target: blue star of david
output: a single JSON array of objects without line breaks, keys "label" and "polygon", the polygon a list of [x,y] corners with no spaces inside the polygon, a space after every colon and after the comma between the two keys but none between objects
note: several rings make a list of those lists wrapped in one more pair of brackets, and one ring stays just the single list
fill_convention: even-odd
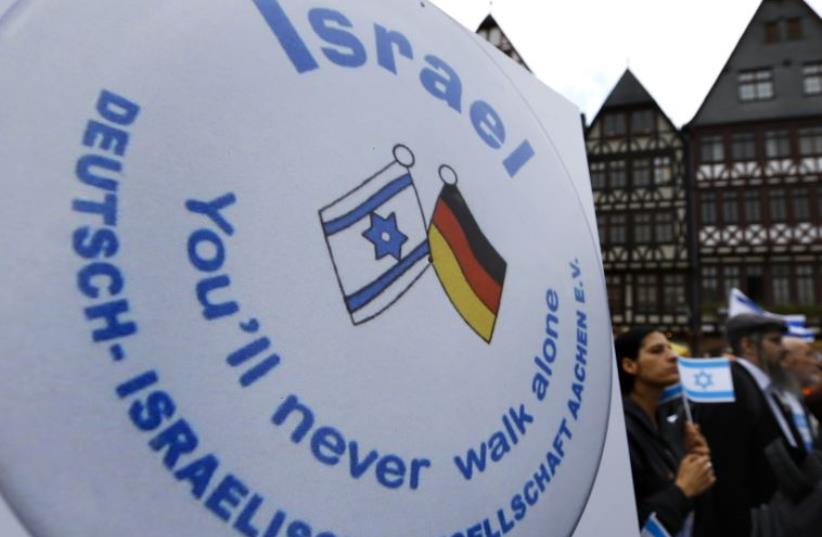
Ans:
[{"label": "blue star of david", "polygon": [[711,375],[704,371],[699,371],[694,377],[694,381],[701,389],[706,389],[713,384]]},{"label": "blue star of david", "polygon": [[361,234],[375,246],[375,257],[378,260],[387,255],[392,255],[396,260],[400,259],[402,245],[408,240],[407,236],[398,230],[395,213],[392,212],[387,218],[383,218],[379,215],[375,213],[370,213],[370,228]]}]

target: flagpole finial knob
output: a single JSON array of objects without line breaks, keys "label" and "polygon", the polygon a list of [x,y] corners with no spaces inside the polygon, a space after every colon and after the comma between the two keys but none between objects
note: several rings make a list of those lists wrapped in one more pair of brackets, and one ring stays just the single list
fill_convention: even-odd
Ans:
[{"label": "flagpole finial knob", "polygon": [[415,162],[415,158],[413,152],[406,146],[402,144],[398,144],[393,147],[393,154],[396,161],[398,163],[404,167],[409,168],[413,166]]},{"label": "flagpole finial knob", "polygon": [[454,169],[446,164],[440,166],[438,171],[440,179],[447,185],[456,186],[458,181],[458,177]]}]

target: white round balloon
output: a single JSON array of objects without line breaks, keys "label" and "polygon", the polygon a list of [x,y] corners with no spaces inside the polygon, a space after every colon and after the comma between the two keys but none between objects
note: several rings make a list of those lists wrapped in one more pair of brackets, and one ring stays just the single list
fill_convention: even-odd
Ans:
[{"label": "white round balloon", "polygon": [[[115,3],[88,0],[73,2],[20,2],[0,25],[0,97],[4,103],[0,131],[2,273],[8,282],[0,313],[0,384],[5,412],[0,415],[0,487],[34,535],[160,535],[496,537],[500,535],[570,535],[587,501],[603,446],[610,396],[610,329],[596,244],[566,165],[551,141],[557,130],[535,114],[489,48],[426,2],[326,2],[322,7],[286,0]],[[567,105],[546,91],[549,106]]]}]

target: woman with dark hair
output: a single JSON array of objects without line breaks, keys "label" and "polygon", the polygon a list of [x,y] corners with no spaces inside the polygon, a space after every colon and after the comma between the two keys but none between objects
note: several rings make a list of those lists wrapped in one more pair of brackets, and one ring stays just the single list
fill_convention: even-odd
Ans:
[{"label": "woman with dark hair", "polygon": [[690,516],[694,498],[709,489],[715,481],[707,443],[695,424],[686,421],[683,427],[681,416],[672,421],[660,411],[659,402],[663,389],[679,381],[676,359],[669,341],[663,333],[652,327],[636,327],[616,337],[615,346],[620,386],[622,392],[636,502],[640,525],[644,523],[653,512],[670,535],[690,535]]}]

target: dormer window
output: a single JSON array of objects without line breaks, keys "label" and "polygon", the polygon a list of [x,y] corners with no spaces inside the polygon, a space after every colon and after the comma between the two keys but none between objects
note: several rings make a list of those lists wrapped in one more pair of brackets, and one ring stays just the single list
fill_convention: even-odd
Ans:
[{"label": "dormer window", "polygon": [[744,102],[751,101],[766,100],[774,97],[773,77],[771,69],[757,69],[759,70],[744,71],[739,74],[738,81],[739,99]]},{"label": "dormer window", "polygon": [[790,40],[798,40],[802,39],[803,35],[802,28],[802,20],[799,18],[791,18],[786,21],[787,39]]},{"label": "dormer window", "polygon": [[774,43],[780,40],[780,30],[778,21],[772,21],[765,24],[765,43]]},{"label": "dormer window", "polygon": [[792,41],[801,40],[803,36],[802,18],[794,17],[784,20],[780,20],[770,21],[765,24],[765,43],[772,44],[783,40]]}]

